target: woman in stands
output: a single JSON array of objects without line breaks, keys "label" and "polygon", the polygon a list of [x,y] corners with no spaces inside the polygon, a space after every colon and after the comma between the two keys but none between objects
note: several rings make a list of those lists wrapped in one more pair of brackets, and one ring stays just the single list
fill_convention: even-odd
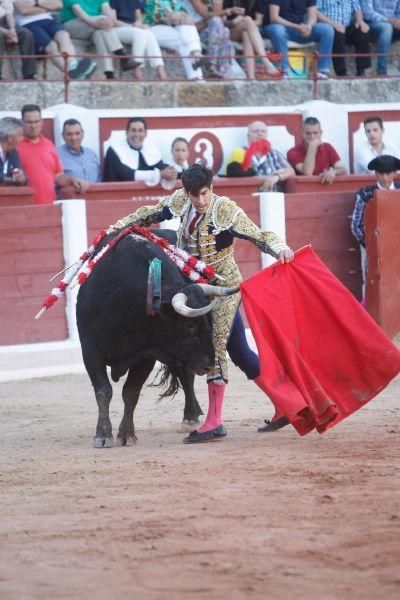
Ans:
[{"label": "woman in stands", "polygon": [[203,74],[200,67],[208,63],[202,55],[201,44],[197,29],[193,21],[185,11],[181,0],[145,0],[144,7],[144,22],[151,26],[151,30],[155,35],[160,46],[177,52],[182,58],[183,65],[188,79],[190,80],[203,79]]},{"label": "woman in stands", "polygon": [[226,24],[230,29],[232,41],[241,42],[243,46],[243,53],[245,57],[247,75],[249,79],[255,79],[255,55],[259,56],[267,74],[273,77],[279,76],[279,72],[273,65],[266,55],[264,43],[256,22],[253,17],[258,13],[257,8],[258,2],[238,0],[224,0],[223,5],[226,18]]},{"label": "woman in stands", "polygon": [[158,42],[153,32],[142,21],[143,0],[110,0],[110,5],[116,12],[117,18],[115,32],[120,41],[125,44],[131,44],[131,52],[135,59],[140,64],[134,71],[136,79],[143,79],[142,69],[144,61],[144,57],[148,56],[150,66],[156,69],[159,79],[163,80],[167,79],[161,52]]},{"label": "woman in stands", "polygon": [[210,78],[221,78],[229,76],[229,67],[230,61],[228,57],[231,53],[230,32],[225,25],[223,18],[224,13],[222,0],[183,0],[183,5],[187,13],[193,20],[198,30],[204,51],[208,54],[209,62],[206,72],[206,76]]}]

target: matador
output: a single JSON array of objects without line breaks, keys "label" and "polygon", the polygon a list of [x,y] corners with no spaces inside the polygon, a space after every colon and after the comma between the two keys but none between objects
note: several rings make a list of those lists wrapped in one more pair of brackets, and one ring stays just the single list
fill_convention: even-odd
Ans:
[{"label": "matador", "polygon": [[[261,231],[235,202],[227,197],[214,195],[212,185],[213,175],[211,170],[202,165],[194,164],[183,173],[182,180],[183,188],[164,198],[155,205],[142,207],[113,224],[110,229],[119,229],[132,224],[147,226],[175,218],[180,218],[180,224],[177,234],[177,245],[208,265],[212,265],[218,275],[222,277],[226,286],[232,287],[240,284],[242,277],[234,256],[235,239],[245,239],[257,246],[260,250],[271,255],[282,262],[289,262],[293,259],[294,253],[275,233]],[[207,417],[201,426],[184,439],[184,443],[195,443],[215,440],[226,436],[227,432],[222,423],[222,409],[225,390],[228,379],[228,370],[226,354],[227,346],[233,360],[243,371],[261,387],[258,377],[258,357],[248,347],[238,309],[240,302],[240,293],[229,296],[220,297],[212,311],[213,342],[215,351],[215,363],[207,375],[209,402]],[[275,406],[275,415],[271,423],[287,424],[286,418],[279,414]],[[264,427],[259,430],[269,430]]]}]

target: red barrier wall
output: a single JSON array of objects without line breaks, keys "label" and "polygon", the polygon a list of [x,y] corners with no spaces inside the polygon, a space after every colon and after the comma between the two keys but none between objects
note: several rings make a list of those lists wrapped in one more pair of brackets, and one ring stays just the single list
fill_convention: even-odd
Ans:
[{"label": "red barrier wall", "polygon": [[350,220],[354,205],[354,192],[337,192],[333,192],[298,194],[285,194],[286,224],[287,243],[295,250],[311,243],[314,250],[321,259],[341,282],[359,299],[361,299],[361,273],[359,249],[351,233],[350,226]]},{"label": "red barrier wall", "polygon": [[[130,199],[141,200],[147,202],[153,198],[160,198],[173,193],[170,191],[166,191],[160,186],[148,186],[142,182],[109,182],[103,183],[92,184],[84,194],[79,194],[74,191],[72,187],[65,187],[60,189],[58,193],[58,199],[67,199],[71,198],[84,199],[92,201],[103,200],[132,200]],[[260,179],[256,177],[230,178],[219,177],[214,180],[213,185],[215,192],[219,195],[225,195],[234,198],[244,195],[249,196],[258,191]]]},{"label": "red barrier wall", "polygon": [[375,193],[375,197],[367,205],[365,211],[365,231],[368,259],[368,269],[366,285],[366,306],[369,313],[387,334],[391,337],[400,332],[400,256],[399,252],[400,240],[400,192],[380,190]]},{"label": "red barrier wall", "polygon": [[300,193],[315,192],[324,193],[328,191],[331,192],[351,191],[355,192],[363,187],[374,184],[376,180],[375,175],[345,175],[336,177],[331,185],[324,185],[320,183],[320,178],[317,176],[296,176],[289,179],[284,182],[283,187],[285,193]]},{"label": "red barrier wall", "polygon": [[33,198],[34,192],[33,188],[25,186],[0,186],[0,207],[10,206],[33,205]]},{"label": "red barrier wall", "polygon": [[4,345],[51,341],[65,339],[67,335],[64,299],[60,299],[40,320],[35,321],[34,316],[40,308],[43,301],[50,292],[51,284],[48,280],[50,275],[60,270],[64,265],[62,249],[61,206],[22,206],[20,207],[0,207],[0,344]]}]

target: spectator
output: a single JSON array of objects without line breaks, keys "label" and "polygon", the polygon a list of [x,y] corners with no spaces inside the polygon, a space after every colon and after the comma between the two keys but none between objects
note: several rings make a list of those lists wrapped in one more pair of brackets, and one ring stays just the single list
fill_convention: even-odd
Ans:
[{"label": "spectator", "polygon": [[361,144],[357,146],[355,150],[354,171],[357,174],[365,173],[366,174],[372,174],[369,170],[368,163],[376,157],[383,155],[391,155],[400,158],[400,149],[392,144],[385,143],[383,140],[384,128],[382,119],[377,116],[372,116],[364,119],[364,128],[367,139]]},{"label": "spectator", "polygon": [[265,191],[280,191],[282,182],[295,174],[294,170],[289,164],[286,159],[279,151],[272,149],[267,139],[268,128],[262,121],[254,121],[248,127],[247,137],[248,145],[243,148],[238,148],[233,151],[227,162],[227,177],[260,176],[262,179],[262,189]]},{"label": "spectator", "polygon": [[22,138],[22,122],[18,119],[11,117],[5,117],[0,120],[0,184],[7,185],[17,185],[21,186],[26,184],[26,176],[22,168],[19,156],[16,149],[19,142]]},{"label": "spectator", "polygon": [[[36,71],[36,62],[34,56],[34,44],[33,33],[24,27],[16,27],[14,16],[13,0],[0,0],[0,55],[5,53],[6,46],[18,45],[20,54],[25,55],[32,55],[22,59],[22,73],[23,79],[34,79]],[[0,80],[2,72],[2,59],[0,59]]]},{"label": "spectator", "polygon": [[197,29],[192,19],[188,16],[183,7],[181,0],[145,0],[145,17],[144,21],[151,26],[151,30],[155,35],[160,46],[177,52],[181,56],[186,75],[189,80],[200,80],[204,78],[200,67],[205,66],[208,61],[202,56],[201,43]]},{"label": "spectator", "polygon": [[[120,58],[120,66],[123,71],[134,69],[140,64],[128,58],[118,37],[115,32],[115,14],[106,0],[63,0],[63,6],[61,14],[61,19],[66,29],[73,38],[83,40],[92,40],[98,54],[103,55],[112,54]],[[112,58],[104,56],[100,59],[102,63],[102,69],[107,79],[115,79],[114,70]]]},{"label": "spectator", "polygon": [[364,223],[364,213],[366,205],[373,197],[375,190],[379,189],[394,190],[400,188],[400,182],[396,182],[397,171],[400,170],[400,160],[394,156],[386,155],[382,155],[373,159],[368,165],[369,171],[375,171],[376,183],[365,187],[359,190],[356,194],[355,204],[352,216],[351,226],[351,230],[357,241],[360,245],[362,270],[363,276],[363,296],[364,296],[367,267],[366,256],[366,251]]},{"label": "spectator", "polygon": [[337,152],[331,144],[322,141],[322,131],[320,123],[316,117],[307,117],[303,124],[303,141],[288,151],[287,158],[298,174],[307,176],[318,175],[322,184],[332,184],[336,176],[346,174],[346,170]]},{"label": "spectator", "polygon": [[126,138],[121,142],[116,142],[109,146],[105,157],[103,181],[143,181],[150,185],[156,185],[164,179],[168,182],[175,181],[177,176],[176,170],[162,161],[160,153],[156,145],[147,139],[147,124],[145,120],[141,118],[135,117],[128,120],[126,130]]},{"label": "spectator", "polygon": [[[369,27],[363,19],[363,15],[360,6],[359,0],[342,0],[340,3],[335,0],[317,0],[317,20],[327,23],[333,27],[335,32],[333,48],[333,54],[347,54],[346,44],[351,44],[355,46],[356,53],[361,54],[369,54],[370,50],[369,43]],[[333,64],[334,70],[337,76],[347,76],[346,62],[344,56],[333,57]],[[356,70],[357,76],[361,76],[365,75],[365,70],[371,66],[371,59],[367,56],[356,57]]]},{"label": "spectator", "polygon": [[253,18],[254,14],[250,6],[255,3],[232,0],[224,0],[224,11],[227,25],[230,29],[231,39],[242,43],[248,79],[255,79],[255,55],[259,56],[266,72],[270,76],[275,77],[279,75],[279,71],[273,65],[266,55],[264,41],[259,30],[258,23]]},{"label": "spectator", "polygon": [[99,161],[95,151],[81,145],[84,137],[84,132],[80,122],[75,119],[69,119],[64,122],[62,135],[65,143],[57,148],[57,152],[60,158],[62,165],[65,174],[92,183],[101,182],[101,174]]},{"label": "spectator", "polygon": [[42,0],[43,4],[38,0],[14,0],[14,5],[16,10],[17,24],[30,30],[33,34],[35,46],[35,52],[40,55],[47,54],[55,65],[62,71],[64,71],[64,59],[59,55],[64,53],[68,55],[68,76],[75,79],[85,79],[90,77],[97,66],[88,58],[83,58],[79,60],[73,58],[76,54],[75,48],[71,41],[69,34],[61,25],[57,23],[50,12],[61,9],[62,5],[60,0]]},{"label": "spectator", "polygon": [[181,179],[183,173],[189,166],[188,162],[189,156],[189,143],[185,138],[181,137],[176,137],[172,143],[171,152],[173,160],[170,166],[174,167],[177,173],[177,178]]},{"label": "spectator", "polygon": [[64,174],[61,163],[53,143],[42,135],[43,122],[39,106],[32,104],[23,106],[22,111],[23,131],[24,139],[18,143],[18,151],[23,168],[28,178],[29,184],[35,191],[34,198],[35,204],[52,204],[55,199],[55,185],[61,187],[72,186],[77,193],[84,193],[89,186],[85,181]]},{"label": "spectator", "polygon": [[209,78],[221,78],[229,76],[229,66],[230,62],[229,55],[231,54],[230,33],[229,29],[224,25],[223,17],[223,0],[182,0],[184,9],[193,20],[199,33],[203,49],[210,56],[205,75]]},{"label": "spectator", "polygon": [[318,60],[318,67],[317,78],[327,80],[330,67],[334,36],[334,28],[327,23],[317,22],[316,0],[273,0],[268,3],[264,18],[263,33],[271,39],[274,50],[282,54],[281,65],[283,78],[289,77],[288,54],[288,40],[302,44],[312,42],[318,42],[318,49],[321,56]]},{"label": "spectator", "polygon": [[396,0],[360,0],[361,6],[365,20],[370,28],[371,40],[377,43],[377,53],[382,55],[377,57],[377,74],[382,75],[387,75],[387,65],[388,59],[387,54],[393,41],[400,39],[400,3]]},{"label": "spectator", "polygon": [[150,66],[156,69],[159,79],[163,81],[167,79],[160,47],[154,34],[142,21],[142,14],[143,0],[111,0],[110,5],[116,12],[117,17],[115,33],[120,41],[125,44],[131,44],[131,52],[138,64],[138,66],[134,71],[136,79],[143,79],[142,69],[144,61],[144,57],[148,56]]}]

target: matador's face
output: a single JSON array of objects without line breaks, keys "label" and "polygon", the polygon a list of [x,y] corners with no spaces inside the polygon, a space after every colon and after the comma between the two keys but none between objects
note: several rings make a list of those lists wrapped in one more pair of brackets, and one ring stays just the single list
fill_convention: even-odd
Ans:
[{"label": "matador's face", "polygon": [[211,201],[212,195],[212,185],[210,188],[205,186],[195,194],[188,193],[191,202],[196,211],[202,214],[207,212],[209,206]]}]

